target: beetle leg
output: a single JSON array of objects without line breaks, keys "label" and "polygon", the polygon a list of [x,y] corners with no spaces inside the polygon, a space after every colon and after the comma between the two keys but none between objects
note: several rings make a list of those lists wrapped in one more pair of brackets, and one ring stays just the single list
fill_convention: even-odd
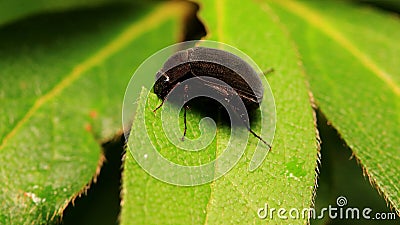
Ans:
[{"label": "beetle leg", "polygon": [[247,124],[245,119],[243,119],[241,120],[246,127],[249,132],[255,137],[261,141],[266,145],[267,145],[270,150],[272,148],[270,144],[269,144],[261,137],[253,131],[248,123]]},{"label": "beetle leg", "polygon": [[161,104],[156,107],[153,111],[154,115],[158,109],[161,108],[164,103],[165,100],[162,100]]},{"label": "beetle leg", "polygon": [[183,142],[184,140],[186,135],[187,129],[187,120],[186,115],[188,107],[186,104],[184,107],[184,130],[183,135],[181,139]]},{"label": "beetle leg", "polygon": [[188,107],[187,103],[189,87],[187,84],[184,87],[184,130],[183,135],[181,139],[183,142],[184,140],[186,135],[187,129],[187,121],[186,114],[189,107]]},{"label": "beetle leg", "polygon": [[263,138],[258,135],[249,127],[247,127],[248,131],[261,141],[266,145],[267,145],[270,150],[272,147],[271,145],[266,142]]},{"label": "beetle leg", "polygon": [[245,114],[239,113],[239,109],[237,107],[233,106],[231,106],[235,113],[240,119],[243,124],[250,133],[255,137],[261,141],[266,145],[267,145],[270,150],[272,147],[271,145],[267,143],[264,139],[253,131],[250,126],[249,121],[245,118],[244,117]]},{"label": "beetle leg", "polygon": [[[156,113],[157,110],[162,107],[165,101],[167,101],[168,96],[169,95],[165,96],[164,100],[163,98],[161,104],[156,107],[153,111],[153,113]],[[171,90],[170,92],[176,88],[180,83],[179,81]]]},{"label": "beetle leg", "polygon": [[187,119],[186,115],[188,107],[187,103],[189,87],[187,84],[184,87],[184,95],[183,93],[184,97],[184,130],[183,135],[181,139],[182,139],[183,142],[184,140],[186,135],[187,129]]}]

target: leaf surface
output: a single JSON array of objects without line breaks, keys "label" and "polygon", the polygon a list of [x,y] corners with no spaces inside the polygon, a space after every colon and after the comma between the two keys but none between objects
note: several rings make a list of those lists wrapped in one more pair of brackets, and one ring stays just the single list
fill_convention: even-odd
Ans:
[{"label": "leaf surface", "polygon": [[397,18],[381,13],[370,8],[357,8],[348,4],[333,2],[319,3],[315,1],[309,1],[297,2],[289,1],[274,1],[273,6],[282,22],[286,26],[299,49],[310,85],[319,107],[349,146],[359,161],[370,180],[399,213],[400,203],[400,137],[400,69],[398,65],[400,29],[400,22]]},{"label": "leaf surface", "polygon": [[[0,179],[2,184],[0,194],[0,224],[44,224],[59,216],[68,202],[87,185],[99,169],[98,163],[102,163],[101,142],[110,139],[121,130],[121,111],[124,91],[134,69],[147,57],[157,50],[173,42],[179,29],[176,21],[182,18],[182,12],[188,11],[186,3],[165,3],[153,5],[119,8],[107,8],[62,14],[50,17],[40,17],[9,26],[0,30],[0,66],[1,70],[0,81],[1,119],[0,136]],[[160,40],[155,44],[154,39]],[[166,38],[159,39],[160,35]]]},{"label": "leaf surface", "polygon": [[[121,220],[122,224],[260,224],[267,222],[257,217],[257,211],[267,204],[271,208],[296,208],[300,210],[311,207],[313,198],[318,150],[316,131],[312,110],[304,76],[298,61],[296,49],[278,20],[267,4],[251,1],[231,1],[227,4],[222,1],[200,1],[200,17],[206,26],[208,34],[207,39],[215,40],[231,44],[247,54],[264,70],[274,68],[275,72],[267,76],[275,98],[277,115],[277,125],[272,150],[258,169],[252,172],[248,171],[250,161],[258,140],[251,136],[245,153],[236,166],[224,176],[214,182],[195,187],[180,187],[164,183],[148,175],[134,160],[131,154],[127,154],[125,163],[123,193],[123,207]],[[197,165],[215,159],[226,146],[229,136],[229,129],[217,121],[217,129],[215,138],[201,153],[189,154],[180,152],[163,134],[160,114],[155,115],[152,111],[160,102],[154,94],[150,94],[146,104],[146,94],[142,91],[128,143],[129,148],[151,149],[153,147],[142,143],[148,136],[163,156],[177,163]],[[203,115],[198,111],[190,110],[188,114],[188,137],[197,137],[201,134],[197,126]],[[292,223],[304,224],[307,219],[302,218],[289,221]],[[252,124],[254,130],[260,130],[260,119],[254,119],[259,122]],[[272,222],[278,224],[282,222],[275,213]],[[145,125],[149,135],[140,122],[147,117]]]},{"label": "leaf surface", "polygon": [[[89,0],[85,1],[73,0],[60,0],[56,1],[46,0],[40,1],[18,0],[4,0],[0,2],[0,26],[17,20],[22,19],[35,14],[53,12],[58,12],[70,9],[79,8],[87,8],[91,7],[100,6],[112,2],[109,0]],[[125,0],[119,0],[121,2]]]}]

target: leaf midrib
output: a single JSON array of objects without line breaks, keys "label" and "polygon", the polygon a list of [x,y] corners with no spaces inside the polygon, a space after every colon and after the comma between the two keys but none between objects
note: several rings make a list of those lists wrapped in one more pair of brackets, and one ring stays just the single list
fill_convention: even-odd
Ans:
[{"label": "leaf midrib", "polygon": [[14,137],[24,124],[26,124],[31,117],[45,104],[55,98],[64,90],[72,84],[88,71],[101,63],[140,36],[163,22],[166,18],[176,16],[175,11],[177,10],[171,10],[172,8],[183,5],[176,2],[168,2],[170,3],[165,3],[155,9],[142,19],[134,22],[126,29],[113,39],[103,48],[73,68],[71,72],[68,74],[46,93],[38,98],[25,114],[22,117],[10,130],[4,137],[0,145],[0,151],[7,145],[8,141]]},{"label": "leaf midrib", "polygon": [[[216,12],[218,16],[215,30],[217,31],[217,37],[218,41],[224,42],[226,38],[222,35],[224,35],[224,30],[223,28],[225,20],[225,11],[223,10],[225,3],[224,5],[224,0],[219,0],[215,2]],[[224,176],[223,179],[225,179],[231,183],[234,188],[235,189],[240,193],[243,199],[248,207],[253,209],[253,211],[257,211],[258,207],[257,205],[254,205],[252,201],[244,194],[244,190],[241,189],[240,186],[227,176]],[[214,185],[215,181],[210,184],[210,188],[211,190],[210,195],[206,208],[206,215],[205,220],[203,225],[207,225],[209,224],[208,217],[211,203],[214,197]],[[284,27],[280,24],[281,29],[285,31],[282,33],[288,34]],[[272,16],[264,9],[263,11],[266,15],[267,16]],[[296,47],[294,43],[292,43],[293,48],[296,49]],[[260,2],[256,1],[257,4],[258,2],[261,6]],[[266,6],[268,5],[263,5]]]}]

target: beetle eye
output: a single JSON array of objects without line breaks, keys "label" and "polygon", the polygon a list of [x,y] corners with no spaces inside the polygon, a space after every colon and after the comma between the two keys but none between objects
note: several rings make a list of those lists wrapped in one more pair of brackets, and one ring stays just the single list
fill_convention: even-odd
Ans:
[{"label": "beetle eye", "polygon": [[169,82],[170,79],[169,76],[165,75],[164,76],[164,82]]}]

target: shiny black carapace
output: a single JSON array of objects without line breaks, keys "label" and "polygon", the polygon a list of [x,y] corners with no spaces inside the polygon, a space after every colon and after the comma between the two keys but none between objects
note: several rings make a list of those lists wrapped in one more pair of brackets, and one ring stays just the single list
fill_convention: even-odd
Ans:
[{"label": "shiny black carapace", "polygon": [[[241,99],[248,110],[252,110],[258,108],[262,100],[264,91],[263,85],[258,73],[245,61],[239,57],[229,52],[217,49],[202,47],[195,47],[180,51],[171,56],[165,63],[161,69],[157,72],[156,77],[157,80],[154,86],[154,93],[164,102],[169,92],[186,79],[199,77],[199,85],[205,85],[214,89],[226,97],[233,95],[238,95]],[[201,82],[203,76],[215,78],[227,84],[227,86],[210,82]],[[249,131],[256,137],[270,147],[270,145],[254,132],[251,129],[247,122],[243,121]],[[184,110],[184,123],[185,121],[184,137],[186,133],[186,111],[187,107],[185,105]],[[192,88],[188,87],[183,90],[189,90]],[[161,103],[154,111],[161,107]]]}]

